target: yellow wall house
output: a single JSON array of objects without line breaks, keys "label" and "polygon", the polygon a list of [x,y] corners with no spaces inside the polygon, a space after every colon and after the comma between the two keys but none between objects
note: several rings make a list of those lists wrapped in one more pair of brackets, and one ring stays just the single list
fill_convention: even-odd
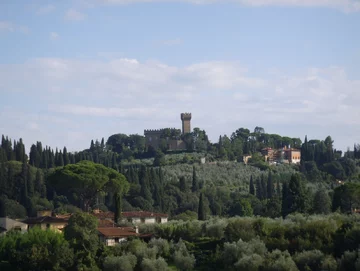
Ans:
[{"label": "yellow wall house", "polygon": [[68,219],[64,218],[60,218],[53,216],[51,216],[51,212],[49,212],[44,213],[38,213],[37,217],[28,218],[22,221],[23,223],[28,224],[28,229],[32,228],[37,226],[44,230],[49,229],[61,232],[68,223]]}]

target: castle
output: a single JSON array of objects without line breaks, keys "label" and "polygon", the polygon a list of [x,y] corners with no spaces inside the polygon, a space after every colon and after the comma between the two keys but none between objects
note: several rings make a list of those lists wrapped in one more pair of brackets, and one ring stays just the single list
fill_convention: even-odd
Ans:
[{"label": "castle", "polygon": [[160,129],[152,130],[144,130],[145,143],[148,148],[150,146],[156,149],[165,147],[168,150],[182,150],[186,149],[186,143],[182,140],[182,136],[186,134],[191,133],[191,120],[192,116],[191,113],[181,113],[180,117],[182,121],[182,132],[178,129],[174,128],[169,129],[169,128]]}]

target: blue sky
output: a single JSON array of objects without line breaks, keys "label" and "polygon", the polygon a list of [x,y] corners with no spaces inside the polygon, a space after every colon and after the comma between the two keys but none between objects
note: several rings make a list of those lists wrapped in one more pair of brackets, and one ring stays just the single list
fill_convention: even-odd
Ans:
[{"label": "blue sky", "polygon": [[323,139],[329,134],[334,138],[336,148],[344,150],[360,140],[360,0],[212,0],[161,0],[91,0],[35,1],[2,0],[0,6],[0,132],[14,139],[23,138],[28,148],[37,140],[54,148],[66,146],[72,151],[88,147],[90,140],[109,136],[115,133],[143,133],[143,129],[169,127],[181,128],[180,112],[193,112],[192,126],[205,129],[214,143],[220,135],[231,133],[242,126],[252,130],[255,126],[263,126],[266,132],[301,138],[305,137]]}]

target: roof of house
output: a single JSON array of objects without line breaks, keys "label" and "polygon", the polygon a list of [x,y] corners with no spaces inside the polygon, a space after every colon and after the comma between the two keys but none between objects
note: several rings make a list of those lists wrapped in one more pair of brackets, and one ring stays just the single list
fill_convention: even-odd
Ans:
[{"label": "roof of house", "polygon": [[60,218],[56,217],[44,216],[42,217],[31,217],[24,220],[21,222],[28,224],[35,224],[52,223],[68,223],[68,219]]},{"label": "roof of house", "polygon": [[105,227],[103,228],[98,228],[98,230],[99,234],[104,236],[108,238],[114,237],[117,238],[133,236],[139,236],[139,235],[134,228],[130,227]]}]

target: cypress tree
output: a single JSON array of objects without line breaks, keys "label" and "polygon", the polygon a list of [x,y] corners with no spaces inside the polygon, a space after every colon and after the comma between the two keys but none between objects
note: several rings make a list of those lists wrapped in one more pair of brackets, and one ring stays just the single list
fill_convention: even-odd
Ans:
[{"label": "cypress tree", "polygon": [[256,181],[256,197],[260,200],[262,199],[262,195],[263,195],[262,189],[261,182],[259,178],[257,178]]},{"label": "cypress tree", "polygon": [[64,164],[65,166],[70,163],[69,157],[68,154],[67,149],[65,146],[63,149],[63,158]]},{"label": "cypress tree", "polygon": [[186,187],[186,180],[184,176],[181,176],[179,180],[179,187],[181,192],[186,192],[187,188]]},{"label": "cypress tree", "polygon": [[198,212],[198,220],[206,220],[205,208],[204,203],[203,197],[203,193],[200,193],[199,201]]},{"label": "cypress tree", "polygon": [[262,199],[266,199],[267,197],[267,182],[264,174],[262,174],[261,179],[261,185]]},{"label": "cypress tree", "polygon": [[277,185],[276,189],[277,187],[276,193],[279,198],[281,197],[281,189],[279,180],[277,180]]},{"label": "cypress tree", "polygon": [[251,195],[255,195],[255,189],[253,180],[253,176],[251,175],[249,188],[249,192]]},{"label": "cypress tree", "polygon": [[34,193],[34,181],[33,177],[31,173],[31,169],[32,168],[28,167],[27,176],[27,193],[30,198],[33,197]]},{"label": "cypress tree", "polygon": [[288,186],[287,182],[284,182],[282,188],[282,215],[284,219],[289,213],[288,198]]},{"label": "cypress tree", "polygon": [[90,150],[92,151],[95,147],[94,141],[92,139],[91,141]]},{"label": "cypress tree", "polygon": [[199,189],[199,184],[196,172],[195,166],[193,166],[193,170],[192,185],[192,192],[197,192]]},{"label": "cypress tree", "polygon": [[119,224],[121,221],[122,204],[122,197],[120,192],[116,192],[118,193],[115,193],[115,205],[114,220],[116,224]]},{"label": "cypress tree", "polygon": [[102,138],[100,146],[102,150],[103,149],[105,148],[104,138]]},{"label": "cypress tree", "polygon": [[273,184],[273,180],[271,170],[269,170],[268,178],[267,187],[267,198],[269,198],[269,199],[273,197],[274,188]]},{"label": "cypress tree", "polygon": [[59,158],[58,165],[58,166],[63,167],[64,165],[63,155],[61,151],[60,151],[58,155],[58,160]]},{"label": "cypress tree", "polygon": [[23,163],[22,165],[22,169],[18,184],[18,190],[21,191],[20,199],[20,203],[24,206],[26,206],[28,195],[28,184],[27,180],[28,174],[28,167],[26,163]]},{"label": "cypress tree", "polygon": [[3,163],[0,163],[0,195],[6,194],[7,186],[7,177],[5,165],[5,162],[1,162]]}]

